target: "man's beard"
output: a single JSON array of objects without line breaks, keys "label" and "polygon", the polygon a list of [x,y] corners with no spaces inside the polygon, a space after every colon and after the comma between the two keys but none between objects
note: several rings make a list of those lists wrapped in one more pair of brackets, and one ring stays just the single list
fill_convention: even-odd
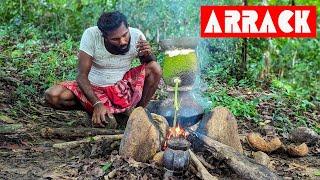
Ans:
[{"label": "man's beard", "polygon": [[109,48],[111,49],[118,54],[124,55],[125,54],[129,51],[130,48],[131,36],[127,45],[120,46],[120,47],[113,45],[110,43],[108,43]]}]

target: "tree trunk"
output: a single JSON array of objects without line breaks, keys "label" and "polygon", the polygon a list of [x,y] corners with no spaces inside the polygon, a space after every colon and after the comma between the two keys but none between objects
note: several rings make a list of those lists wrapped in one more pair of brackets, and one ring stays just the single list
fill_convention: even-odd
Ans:
[{"label": "tree trunk", "polygon": [[[238,80],[243,79],[245,76],[247,69],[247,52],[248,40],[247,38],[243,38],[242,47],[242,52],[239,72],[238,75]],[[243,5],[246,6],[248,5],[248,1],[247,0],[243,0]]]}]

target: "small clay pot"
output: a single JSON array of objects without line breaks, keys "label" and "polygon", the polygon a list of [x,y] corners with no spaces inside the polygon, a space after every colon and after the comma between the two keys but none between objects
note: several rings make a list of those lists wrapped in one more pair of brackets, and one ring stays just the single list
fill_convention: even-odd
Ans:
[{"label": "small clay pot", "polygon": [[190,142],[183,138],[173,138],[169,140],[168,141],[168,146],[165,151],[163,157],[163,164],[166,170],[171,172],[175,175],[179,176],[183,174],[188,168],[190,161],[190,155],[188,150],[190,149]]}]

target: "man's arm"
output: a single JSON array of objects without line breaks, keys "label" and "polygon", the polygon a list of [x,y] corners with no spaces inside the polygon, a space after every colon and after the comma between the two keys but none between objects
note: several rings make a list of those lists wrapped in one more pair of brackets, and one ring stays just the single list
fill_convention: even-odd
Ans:
[{"label": "man's arm", "polygon": [[106,124],[105,115],[108,112],[101,101],[100,103],[98,98],[95,94],[91,87],[90,81],[89,81],[88,77],[92,64],[93,57],[92,57],[83,51],[80,51],[78,56],[79,60],[78,69],[78,75],[76,80],[80,88],[86,97],[91,103],[94,107],[92,118],[93,125],[94,124],[104,127],[103,122],[105,122]]},{"label": "man's arm", "polygon": [[152,61],[156,61],[156,58],[154,54],[152,53],[148,55],[139,56],[139,57],[141,64],[144,63],[148,63]]}]

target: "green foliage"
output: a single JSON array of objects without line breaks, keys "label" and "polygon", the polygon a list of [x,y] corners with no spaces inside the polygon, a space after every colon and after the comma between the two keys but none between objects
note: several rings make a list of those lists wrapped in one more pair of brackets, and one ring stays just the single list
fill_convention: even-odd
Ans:
[{"label": "green foliage", "polygon": [[133,61],[131,63],[131,67],[136,67],[140,65],[141,64],[139,59],[137,58],[133,59]]},{"label": "green foliage", "polygon": [[103,11],[107,11],[113,9],[116,2],[115,0],[102,0],[98,1],[80,0],[42,0],[44,1],[34,0],[23,1],[15,0],[2,0],[0,7],[0,23],[3,24],[13,25],[15,28],[20,29],[27,27],[31,25],[42,30],[41,36],[52,39],[59,38],[65,38],[70,36],[78,40],[84,29],[96,24],[97,19]]},{"label": "green foliage", "polygon": [[320,123],[316,124],[313,126],[313,130],[319,134],[320,134],[320,124],[318,124]]},{"label": "green foliage", "polygon": [[37,95],[37,90],[35,86],[33,85],[23,85],[19,86],[16,90],[15,93],[19,100],[20,100],[25,103],[29,101],[29,98],[35,95],[36,93]]},{"label": "green foliage", "polygon": [[221,106],[226,107],[237,117],[241,117],[253,120],[254,122],[258,122],[259,120],[258,113],[256,109],[256,105],[258,104],[258,100],[247,100],[241,97],[235,97],[228,95],[227,90],[226,88],[219,88],[219,89],[212,92],[206,93],[206,96],[209,97],[210,101],[212,101],[212,107],[214,107]]},{"label": "green foliage", "polygon": [[[15,67],[18,73],[13,75],[14,76],[21,77],[25,82],[19,86],[16,91],[16,95],[22,100],[26,102],[30,98],[36,95],[56,83],[63,80],[70,80],[75,79],[76,71],[76,63],[77,65],[76,55],[78,46],[78,42],[74,42],[73,40],[69,39],[49,43],[43,39],[40,38],[35,34],[40,33],[38,29],[30,27],[31,28],[22,29],[20,33],[25,35],[22,38],[16,35],[12,36],[15,33],[13,29],[9,27],[5,27],[1,32],[3,35],[0,40],[0,46],[4,46],[6,47],[1,54],[0,59],[0,63],[8,67]],[[9,76],[11,74],[3,74]]]},{"label": "green foliage", "polygon": [[101,165],[102,170],[106,173],[109,172],[110,169],[112,165],[112,162],[108,162],[106,163]]},{"label": "green foliage", "polygon": [[[320,12],[320,2],[317,0],[269,0],[267,1],[268,5],[292,5],[292,1],[294,1],[295,5],[296,5],[303,6],[301,5],[310,6],[316,6],[318,15]],[[253,0],[253,3],[251,4],[257,4],[257,2]]]},{"label": "green foliage", "polygon": [[238,70],[239,65],[237,63],[238,59],[240,59],[240,51],[235,51],[235,49],[239,49],[241,44],[241,40],[237,39],[209,39],[211,40],[206,40],[202,42],[198,48],[198,58],[201,62],[200,66],[202,73],[205,77],[208,82],[217,82],[226,83],[236,77],[236,73]]}]

